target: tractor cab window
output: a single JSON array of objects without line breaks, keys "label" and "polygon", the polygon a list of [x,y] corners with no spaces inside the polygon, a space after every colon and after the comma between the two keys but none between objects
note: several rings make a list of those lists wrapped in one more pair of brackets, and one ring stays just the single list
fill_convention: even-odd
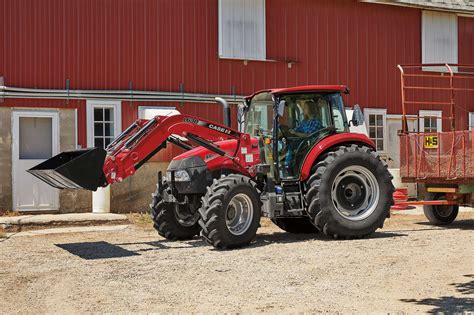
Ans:
[{"label": "tractor cab window", "polygon": [[347,121],[347,117],[346,117],[344,104],[341,93],[333,93],[327,95],[330,104],[335,128],[337,132],[349,132],[349,127]]},{"label": "tractor cab window", "polygon": [[267,93],[261,93],[253,98],[249,108],[245,116],[245,121],[246,125],[245,132],[253,136],[258,137],[262,135],[271,135],[273,116],[273,100],[271,94]]},{"label": "tractor cab window", "polygon": [[298,177],[301,165],[310,149],[329,132],[328,127],[334,126],[339,133],[346,129],[345,123],[346,119],[344,115],[342,98],[339,93],[309,93],[307,94],[293,94],[285,95],[281,97],[285,102],[285,108],[284,115],[279,118],[279,160],[280,176],[283,178]]},{"label": "tractor cab window", "polygon": [[271,165],[273,173],[272,143],[272,133],[274,112],[273,109],[274,102],[271,94],[265,92],[254,96],[250,105],[246,111],[244,120],[245,122],[245,132],[250,134],[252,137],[256,137],[259,139],[260,155],[262,162]]}]

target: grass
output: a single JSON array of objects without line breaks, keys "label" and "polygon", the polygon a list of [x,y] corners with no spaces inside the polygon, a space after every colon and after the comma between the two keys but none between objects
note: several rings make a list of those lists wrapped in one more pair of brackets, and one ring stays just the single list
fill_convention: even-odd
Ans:
[{"label": "grass", "polygon": [[127,215],[127,216],[130,222],[135,225],[146,228],[152,228],[153,226],[153,222],[149,213],[131,213]]},{"label": "grass", "polygon": [[21,215],[18,211],[6,210],[0,209],[0,216],[8,217],[19,216]]}]

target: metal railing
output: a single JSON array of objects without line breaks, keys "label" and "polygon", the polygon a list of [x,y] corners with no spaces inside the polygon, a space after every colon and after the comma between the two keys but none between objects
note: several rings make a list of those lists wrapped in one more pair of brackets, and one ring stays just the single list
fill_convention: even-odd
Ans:
[{"label": "metal railing", "polygon": [[[450,121],[450,127],[451,131],[456,131],[456,108],[460,108],[456,102],[456,94],[459,92],[474,92],[474,65],[462,64],[410,64],[406,65],[397,65],[400,72],[401,88],[402,118],[402,133],[409,133],[407,120],[413,119],[413,115],[407,115],[407,109],[409,105],[419,105],[417,107],[438,105],[443,108],[448,107],[448,116],[436,117],[438,119]],[[434,97],[429,100],[423,98],[425,92],[445,94],[437,98]],[[421,116],[417,114],[418,123],[421,118],[434,118],[431,116]],[[412,90],[414,97],[409,99],[407,96]],[[466,80],[470,85],[466,87]],[[426,84],[427,80],[431,84]]]},{"label": "metal railing", "polygon": [[[474,181],[474,131],[464,130],[456,130],[456,112],[461,110],[464,114],[470,111],[465,108],[469,103],[474,91],[474,65],[424,64],[422,65],[397,65],[400,71],[402,112],[402,129],[400,135],[400,172],[403,180],[418,182],[429,182],[458,183]],[[420,119],[433,118],[450,121],[449,131],[441,132],[423,132],[425,126],[420,126]],[[443,113],[445,117],[413,115],[407,112],[413,104],[418,109],[433,110],[433,106],[439,106],[437,110],[445,109]],[[417,131],[408,131],[408,120],[417,119],[418,126]],[[463,105],[459,100],[460,96],[467,100]]]}]

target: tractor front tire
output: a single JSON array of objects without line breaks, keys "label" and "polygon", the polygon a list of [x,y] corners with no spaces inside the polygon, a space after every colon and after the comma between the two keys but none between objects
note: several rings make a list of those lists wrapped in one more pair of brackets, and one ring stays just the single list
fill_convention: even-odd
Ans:
[{"label": "tractor front tire", "polygon": [[[458,214],[459,210],[459,205],[424,205],[423,208],[424,214],[431,224],[436,225],[447,225],[453,222],[456,218]],[[446,200],[445,194],[441,193],[433,193],[427,192],[425,196],[425,200],[429,201],[436,200]]]},{"label": "tractor front tire", "polygon": [[305,217],[302,218],[281,218],[271,219],[273,223],[283,230],[289,233],[296,234],[314,234],[320,232],[311,222],[309,218]]},{"label": "tractor front tire", "polygon": [[256,232],[259,226],[261,205],[260,197],[255,185],[250,178],[239,174],[233,174],[214,180],[212,185],[207,188],[207,192],[202,199],[202,206],[199,211],[201,216],[199,222],[201,226],[201,236],[210,244],[218,249],[229,249],[241,247],[247,245],[255,238]]},{"label": "tractor front tire", "polygon": [[359,146],[354,144],[350,146],[340,146],[337,150],[329,152],[314,166],[312,174],[306,184],[306,200],[308,204],[308,211],[317,227],[325,234],[334,238],[359,238],[369,235],[379,228],[382,228],[385,220],[390,214],[390,209],[393,204],[393,197],[394,187],[391,181],[392,177],[388,171],[387,164],[380,159],[378,153],[365,146]]},{"label": "tractor front tire", "polygon": [[[151,216],[154,223],[154,227],[158,232],[159,235],[169,240],[177,241],[178,240],[188,240],[199,234],[200,228],[198,222],[198,213],[193,214],[189,213],[187,217],[182,215],[182,213],[190,212],[185,205],[177,205],[163,200],[162,193],[168,188],[168,184],[164,182],[161,192],[158,186],[156,190],[152,195],[152,203],[150,204],[151,212]],[[178,213],[176,207],[181,207],[181,213]]]}]

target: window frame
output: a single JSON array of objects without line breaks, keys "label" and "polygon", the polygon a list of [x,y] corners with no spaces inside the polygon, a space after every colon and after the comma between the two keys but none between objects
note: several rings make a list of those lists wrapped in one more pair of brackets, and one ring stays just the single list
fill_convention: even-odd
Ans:
[{"label": "window frame", "polygon": [[[382,153],[386,153],[387,151],[387,140],[388,142],[387,135],[387,111],[386,109],[376,108],[364,108],[364,115],[366,126],[367,131],[367,135],[371,140],[370,133],[370,115],[382,115],[383,123],[382,125],[383,129],[383,150],[378,150],[378,152]],[[376,147],[377,149],[377,143],[375,143]]]},{"label": "window frame", "polygon": [[[234,46],[238,44],[231,42],[232,46],[231,47],[232,52],[233,53],[229,54],[225,52],[224,38],[233,38],[233,36],[228,34],[224,34],[224,24],[223,13],[224,7],[222,3],[224,1],[229,1],[230,3],[234,0],[218,0],[218,57],[221,59],[248,60],[253,61],[267,61],[266,56],[267,51],[266,48],[266,0],[259,0],[263,2],[263,13],[261,17],[262,19],[261,23],[255,23],[255,25],[262,25],[262,30],[257,30],[256,31],[254,43],[258,41],[264,46],[260,48],[264,51],[259,53],[259,46],[254,47],[256,51],[254,55],[248,53],[244,50],[243,56],[236,55],[234,52]],[[255,12],[255,21],[257,21],[257,15]],[[259,31],[262,33],[258,35]]]},{"label": "window frame", "polygon": [[419,110],[418,114],[419,118],[419,125],[418,132],[425,132],[424,127],[424,120],[423,116],[438,117],[437,120],[437,131],[435,132],[442,132],[442,111],[440,110]]},{"label": "window frame", "polygon": [[110,108],[114,109],[113,113],[114,121],[114,139],[121,133],[122,129],[121,101],[103,100],[86,100],[86,110],[87,132],[87,147],[94,147],[94,108]]},{"label": "window frame", "polygon": [[170,112],[176,111],[177,113],[173,114],[175,115],[179,113],[175,106],[148,106],[144,105],[142,106],[138,106],[137,113],[139,119],[146,119],[144,115],[145,110],[147,109],[166,110]]},{"label": "window frame", "polygon": [[[441,63],[444,64],[457,64],[459,60],[459,54],[458,50],[459,40],[459,28],[458,15],[455,13],[444,12],[429,10],[423,10],[421,16],[421,55],[422,63],[425,64]],[[427,21],[428,18],[432,18],[436,15],[440,16],[443,15],[450,15],[455,17],[455,24],[453,33],[454,37],[454,44],[450,46],[450,51],[454,50],[451,57],[455,60],[447,60],[446,56],[441,57],[444,60],[433,60],[433,55],[431,54],[435,51],[438,51],[444,47],[436,47],[440,49],[433,49],[434,44],[429,41],[430,37],[428,32],[436,32],[437,28],[429,27],[430,22]],[[426,71],[447,72],[448,70],[444,67],[424,67],[423,70]],[[453,71],[457,71],[457,67],[453,67]]]}]

